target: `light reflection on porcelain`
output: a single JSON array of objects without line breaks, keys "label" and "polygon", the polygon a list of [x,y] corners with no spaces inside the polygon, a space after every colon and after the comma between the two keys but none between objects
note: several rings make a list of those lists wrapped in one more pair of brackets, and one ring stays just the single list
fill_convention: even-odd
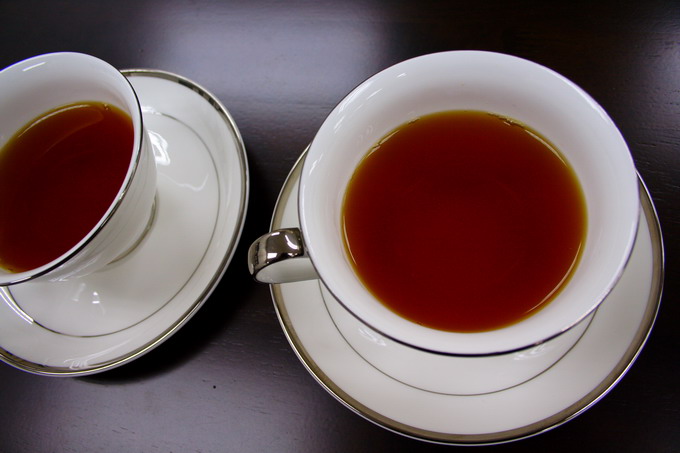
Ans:
[{"label": "light reflection on porcelain", "polygon": [[336,122],[334,126],[333,127],[334,132],[338,132],[342,126],[342,123],[344,119],[344,116],[341,116]]},{"label": "light reflection on porcelain", "polygon": [[210,179],[206,176],[202,181],[198,182],[198,184],[181,183],[177,183],[178,186],[197,192],[203,191],[204,190],[208,187],[210,183]]},{"label": "light reflection on porcelain", "polygon": [[39,62],[35,64],[29,66],[23,69],[22,68],[22,72],[27,72],[44,65],[47,63],[43,61],[44,62]]},{"label": "light reflection on porcelain", "polygon": [[[338,112],[342,112],[353,104],[355,100],[361,96],[363,92],[367,91],[371,86],[373,82],[367,81],[358,87],[352,92],[337,106]],[[361,108],[361,103],[357,106],[353,106],[357,109]]]},{"label": "light reflection on porcelain", "polygon": [[380,88],[376,90],[369,95],[368,95],[367,99],[373,98],[373,97],[377,95],[384,90],[381,88]]},{"label": "light reflection on porcelain", "polygon": [[170,155],[168,151],[168,143],[166,139],[159,134],[153,131],[148,131],[148,134],[152,147],[156,164],[157,165],[167,166],[171,164],[170,159]]},{"label": "light reflection on porcelain", "polygon": [[81,370],[86,369],[92,366],[92,363],[97,363],[101,357],[105,356],[110,353],[117,348],[122,347],[126,342],[121,343],[123,344],[118,344],[110,348],[94,353],[90,354],[80,357],[76,357],[64,359],[62,363],[66,367],[71,370]]},{"label": "light reflection on porcelain", "polygon": [[538,346],[523,351],[517,352],[513,354],[513,360],[521,361],[534,359],[534,358],[539,356],[543,356],[551,352],[555,348],[551,346],[551,342],[547,342]]},{"label": "light reflection on porcelain", "polygon": [[357,328],[360,336],[377,345],[383,347],[387,346],[387,342],[384,337],[374,331],[366,326],[362,325]]}]

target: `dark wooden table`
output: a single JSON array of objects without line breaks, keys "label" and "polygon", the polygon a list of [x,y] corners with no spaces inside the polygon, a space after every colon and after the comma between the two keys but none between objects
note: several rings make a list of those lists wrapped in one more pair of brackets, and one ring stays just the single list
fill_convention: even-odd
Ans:
[{"label": "dark wooden table", "polygon": [[665,290],[657,322],[645,348],[623,380],[600,402],[575,419],[547,433],[517,442],[488,448],[503,451],[680,452],[680,362],[679,358],[680,282],[680,4],[673,1],[608,2],[482,1],[209,1],[69,1],[3,0],[0,4],[0,67],[45,52],[68,50],[93,54],[120,68],[154,68],[179,73],[207,87],[228,107],[243,135],[250,166],[250,203],[242,239],[232,262],[217,289],[196,316],[172,338],[138,360],[105,373],[79,378],[55,378],[32,375],[0,363],[0,452],[311,452],[442,451],[450,448],[409,439],[375,426],[338,403],[308,374],[291,349],[278,322],[267,286],[252,283],[246,268],[246,250],[251,241],[267,230],[277,195],[290,169],[330,110],[354,86],[385,67],[414,56],[443,50],[478,49],[502,52],[530,59],[560,72],[584,88],[609,112],[628,142],[638,168],[650,190],[661,221],[666,249]]}]

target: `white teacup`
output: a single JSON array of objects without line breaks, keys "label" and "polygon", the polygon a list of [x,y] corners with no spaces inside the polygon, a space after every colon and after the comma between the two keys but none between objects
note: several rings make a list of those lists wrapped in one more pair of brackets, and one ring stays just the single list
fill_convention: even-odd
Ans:
[{"label": "white teacup", "polygon": [[156,172],[155,161],[143,126],[141,109],[134,91],[127,79],[115,68],[102,60],[85,54],[64,52],[37,56],[20,62],[0,71],[0,148],[24,125],[54,108],[82,101],[100,102],[115,106],[131,117],[134,133],[133,149],[126,176],[115,198],[99,221],[78,243],[65,253],[52,261],[37,268],[15,273],[0,270],[0,286],[15,284],[31,280],[56,281],[86,275],[102,268],[134,247],[149,226],[156,187]]},{"label": "white teacup", "polygon": [[[639,204],[636,170],[626,144],[613,122],[596,102],[578,87],[560,75],[535,63],[507,55],[475,51],[457,51],[422,56],[395,65],[375,75],[357,87],[331,112],[311,143],[301,174],[298,204],[300,229],[276,231],[262,237],[250,247],[249,266],[256,279],[269,283],[319,278],[334,298],[365,325],[398,343],[426,351],[465,356],[495,355],[527,349],[548,341],[569,330],[590,315],[613,288],[622,273],[632,249],[637,228]],[[578,265],[567,284],[547,306],[528,318],[506,327],[480,333],[456,333],[424,327],[399,316],[373,297],[358,278],[346,253],[343,238],[341,215],[343,199],[348,183],[359,163],[373,145],[395,128],[425,114],[450,110],[469,110],[484,111],[515,119],[543,135],[566,157],[577,176],[584,194],[587,212],[587,236]],[[445,275],[446,269],[432,269]]]}]

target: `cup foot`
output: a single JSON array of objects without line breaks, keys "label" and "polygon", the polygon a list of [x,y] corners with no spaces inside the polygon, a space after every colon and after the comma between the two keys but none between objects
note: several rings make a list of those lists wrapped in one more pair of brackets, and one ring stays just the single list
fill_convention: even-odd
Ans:
[{"label": "cup foot", "polygon": [[478,395],[504,390],[523,383],[537,376],[551,367],[567,354],[587,330],[593,318],[592,314],[568,331],[544,343],[519,351],[484,357],[465,357],[437,354],[419,350],[399,343],[375,331],[350,314],[332,295],[323,285],[319,285],[322,299],[336,327],[346,342],[365,360],[386,375],[404,384],[430,392],[452,395]]},{"label": "cup foot", "polygon": [[132,245],[109,263],[109,265],[114,264],[128,256],[131,253],[137,248],[147,235],[151,229],[155,221],[157,213],[158,193],[156,190],[147,222],[143,230],[139,236]]}]

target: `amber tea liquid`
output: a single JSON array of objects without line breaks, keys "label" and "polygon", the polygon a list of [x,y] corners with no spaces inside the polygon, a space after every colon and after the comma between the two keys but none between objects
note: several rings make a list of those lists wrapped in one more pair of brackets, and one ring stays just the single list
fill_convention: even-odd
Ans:
[{"label": "amber tea liquid", "polygon": [[376,145],[358,166],[345,194],[343,221],[346,248],[360,279],[377,298],[399,315],[425,326],[448,331],[477,332],[497,329],[526,318],[550,302],[568,280],[579,258],[586,231],[586,207],[579,183],[573,171],[557,150],[537,133],[514,121],[484,112],[453,111],[431,114],[399,127]]},{"label": "amber tea liquid", "polygon": [[121,187],[129,167],[133,148],[134,132],[130,116],[113,106],[95,102],[83,102],[60,107],[36,118],[15,134],[0,150],[0,267],[13,272],[26,271],[48,263],[65,253],[87,235],[107,211]]}]

